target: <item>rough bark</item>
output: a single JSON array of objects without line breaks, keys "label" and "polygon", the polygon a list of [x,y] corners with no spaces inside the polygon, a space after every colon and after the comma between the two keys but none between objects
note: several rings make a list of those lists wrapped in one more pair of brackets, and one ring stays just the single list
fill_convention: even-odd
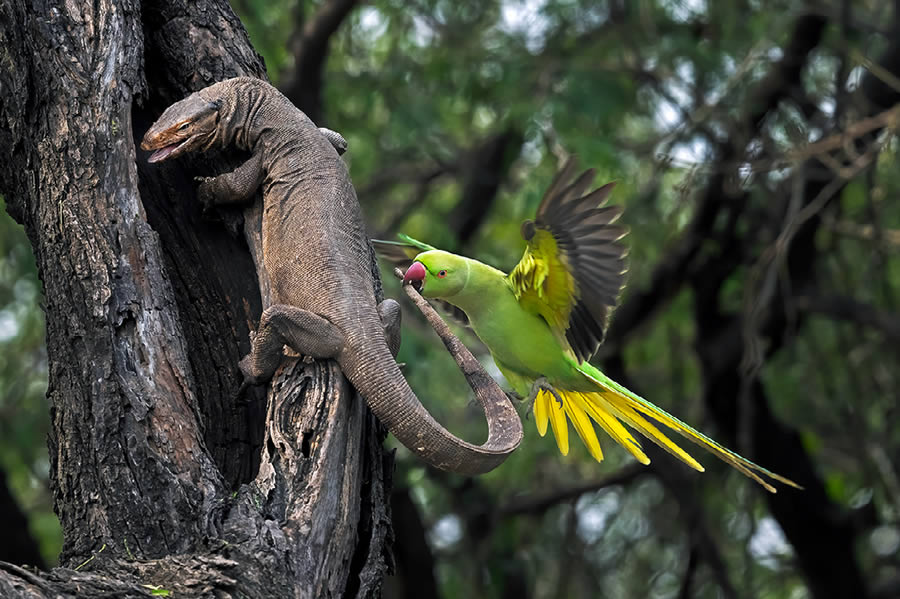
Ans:
[{"label": "rough bark", "polygon": [[0,4],[0,155],[7,157],[0,173],[0,191],[32,242],[45,292],[53,428],[50,441],[53,494],[65,537],[61,564],[81,569],[36,574],[0,563],[0,596],[148,596],[150,584],[189,596],[304,596],[376,595],[387,566],[385,545],[390,534],[387,496],[391,459],[381,451],[379,427],[333,364],[291,361],[273,381],[266,401],[236,402],[238,358],[248,350],[248,332],[259,316],[260,302],[254,267],[245,242],[226,230],[236,230],[236,216],[225,215],[223,223],[204,222],[195,204],[193,176],[227,168],[234,155],[149,169],[135,142],[166,105],[219,79],[239,75],[265,76],[262,62],[250,46],[245,31],[225,2],[107,0],[90,4],[13,1]]}]

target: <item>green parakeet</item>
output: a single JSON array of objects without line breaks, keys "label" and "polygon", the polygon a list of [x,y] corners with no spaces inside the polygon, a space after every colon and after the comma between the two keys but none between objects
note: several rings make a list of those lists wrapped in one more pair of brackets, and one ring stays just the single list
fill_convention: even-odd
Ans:
[{"label": "green parakeet", "polygon": [[588,362],[599,346],[624,284],[626,250],[620,242],[627,230],[615,224],[622,212],[619,206],[605,206],[614,183],[589,192],[595,173],[590,169],[575,178],[576,164],[571,159],[555,178],[540,203],[535,220],[523,223],[522,232],[527,244],[523,257],[509,274],[473,259],[442,251],[404,235],[401,242],[374,242],[381,255],[394,261],[410,263],[403,280],[418,285],[423,296],[442,300],[463,311],[475,333],[490,350],[495,363],[516,393],[533,401],[533,414],[538,431],[542,437],[550,424],[561,454],[569,453],[568,419],[596,461],[604,458],[592,421],[645,465],[650,461],[624,423],[699,472],[705,468],[664,434],[648,418],[667,426],[729,464],[770,491],[776,490],[764,477],[797,487],[794,482],[747,460],[614,381]]}]

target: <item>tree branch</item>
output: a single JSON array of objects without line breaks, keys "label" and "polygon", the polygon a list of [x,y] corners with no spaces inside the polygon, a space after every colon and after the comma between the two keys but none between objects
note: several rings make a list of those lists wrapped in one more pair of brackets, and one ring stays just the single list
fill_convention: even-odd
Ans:
[{"label": "tree branch", "polygon": [[691,591],[694,577],[699,561],[699,553],[696,546],[692,542],[689,552],[688,560],[683,577],[678,596],[679,599],[691,599],[692,595]]},{"label": "tree branch", "polygon": [[793,298],[794,305],[799,310],[826,315],[836,319],[852,322],[870,327],[882,334],[889,340],[896,343],[900,343],[900,315],[885,312],[871,305],[846,296],[834,295],[806,295]]},{"label": "tree branch", "polygon": [[884,229],[868,224],[858,224],[848,221],[842,220],[829,223],[829,226],[835,233],[864,241],[876,243],[883,249],[887,251],[896,251],[900,250],[900,230],[896,229]]},{"label": "tree branch", "polygon": [[509,127],[483,140],[466,158],[466,177],[460,198],[449,218],[449,226],[455,233],[460,245],[464,246],[472,237],[486,217],[513,162],[519,154],[523,140],[522,134],[515,128]]},{"label": "tree branch", "polygon": [[245,212],[246,240],[231,239],[220,226],[201,222],[194,201],[194,174],[223,168],[241,156],[222,155],[150,169],[134,144],[161,109],[192,91],[234,75],[264,77],[262,65],[237,18],[222,0],[169,0],[142,5],[136,0],[101,0],[72,11],[60,9],[49,21],[31,11],[23,0],[0,3],[0,36],[11,59],[0,62],[0,157],[0,187],[33,243],[45,291],[53,426],[50,455],[53,490],[65,540],[62,563],[80,568],[36,575],[0,566],[0,589],[28,589],[32,596],[148,596],[147,584],[159,585],[185,596],[208,597],[224,593],[255,597],[377,595],[387,563],[389,525],[385,492],[391,464],[380,447],[381,431],[332,362],[286,363],[269,387],[266,421],[248,422],[247,409],[235,403],[239,356],[248,349],[248,326],[259,318],[261,290],[250,253],[259,249],[259,227],[252,210]]},{"label": "tree branch", "polygon": [[410,495],[409,489],[394,489],[391,500],[395,535],[397,539],[395,554],[397,565],[396,575],[388,584],[393,587],[390,596],[406,599],[415,599],[419,597],[439,597],[438,589],[434,571],[435,564],[434,557],[426,537],[426,530],[417,508]]},{"label": "tree branch", "polygon": [[[748,139],[739,139],[733,134],[727,142],[718,145],[716,164],[711,167],[712,177],[708,182],[690,225],[674,247],[664,252],[665,260],[655,267],[648,287],[643,290],[630,292],[622,306],[618,308],[607,335],[607,339],[595,359],[602,360],[617,353],[628,335],[632,334],[650,319],[681,290],[686,280],[686,274],[696,269],[694,262],[703,243],[707,240],[718,215],[731,204],[741,205],[746,198],[743,193],[736,193],[728,182],[746,148]],[[756,86],[749,95],[742,112],[743,118],[729,130],[747,132],[755,130],[769,112],[775,109],[781,100],[789,96],[793,85],[798,81],[808,53],[817,45],[825,25],[825,19],[817,16],[807,16],[798,20],[783,57]]]},{"label": "tree branch", "polygon": [[380,170],[372,176],[366,186],[361,188],[358,193],[361,202],[364,206],[373,204],[383,194],[394,185],[406,183],[422,184],[429,183],[444,175],[456,172],[459,168],[458,164],[404,163],[394,166],[390,166]]},{"label": "tree branch", "polygon": [[[754,459],[792,478],[806,488],[802,493],[788,491],[766,496],[771,511],[795,549],[798,563],[815,598],[868,596],[866,579],[853,552],[855,535],[851,520],[830,499],[796,431],[779,423],[772,414],[765,390],[754,374],[739,377],[745,357],[747,334],[768,338],[767,356],[788,344],[787,331],[794,320],[785,307],[791,304],[790,294],[814,288],[816,255],[815,235],[822,221],[818,208],[811,207],[822,198],[831,198],[833,181],[822,177],[822,171],[812,159],[796,171],[792,187],[798,195],[787,194],[790,200],[799,198],[797,206],[785,211],[785,222],[775,223],[776,231],[792,227],[792,233],[785,243],[784,275],[779,280],[789,281],[791,286],[777,285],[754,302],[755,325],[747,325],[744,314],[723,314],[720,307],[722,286],[730,275],[750,259],[741,248],[754,248],[753,244],[731,237],[718,253],[709,257],[693,279],[696,321],[698,325],[696,347],[702,363],[705,381],[705,400],[719,427],[733,441],[743,417],[752,441]],[[867,96],[870,114],[883,111],[898,100],[897,90],[873,81],[874,77],[868,74],[861,87]],[[881,64],[893,73],[900,72],[900,44],[894,36]],[[859,142],[873,143],[879,131],[873,131]],[[808,217],[792,226],[793,215],[807,213]],[[722,189],[709,188],[708,193],[722,193]]]},{"label": "tree branch", "polygon": [[[676,500],[684,514],[685,528],[691,539],[692,545],[699,552],[699,556],[709,567],[724,596],[729,599],[736,599],[738,594],[728,575],[728,568],[716,541],[705,521],[703,509],[699,503],[696,491],[697,481],[697,473],[684,468],[682,463],[654,444],[647,444],[643,449],[652,462],[650,468],[660,481]],[[640,386],[625,373],[621,353],[604,362],[603,370],[626,387],[640,394]]]},{"label": "tree branch", "polygon": [[292,42],[293,68],[284,75],[281,91],[314,122],[319,123],[322,118],[322,76],[331,37],[358,3],[358,0],[327,0],[305,24],[300,35]]}]

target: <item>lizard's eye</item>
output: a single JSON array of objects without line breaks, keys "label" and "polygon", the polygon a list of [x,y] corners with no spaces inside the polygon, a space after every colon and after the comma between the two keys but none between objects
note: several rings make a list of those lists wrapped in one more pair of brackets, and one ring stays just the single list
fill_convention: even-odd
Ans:
[{"label": "lizard's eye", "polygon": [[185,122],[180,125],[179,125],[177,130],[180,131],[186,130],[189,127],[190,123],[191,122]]},{"label": "lizard's eye", "polygon": [[442,278],[446,277],[447,273],[447,271],[445,270],[440,270],[437,275],[439,277],[437,278]]}]

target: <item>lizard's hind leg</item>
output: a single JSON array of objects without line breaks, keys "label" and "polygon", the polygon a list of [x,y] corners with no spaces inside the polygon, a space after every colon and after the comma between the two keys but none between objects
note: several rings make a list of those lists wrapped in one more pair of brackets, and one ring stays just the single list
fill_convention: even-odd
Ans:
[{"label": "lizard's hind leg", "polygon": [[252,383],[268,381],[281,363],[283,357],[282,346],[287,345],[297,352],[317,359],[334,358],[344,345],[344,337],[337,327],[324,318],[307,310],[284,304],[275,304],[266,309],[263,313],[256,333],[252,340],[251,353],[241,360],[240,367],[246,379]]}]

